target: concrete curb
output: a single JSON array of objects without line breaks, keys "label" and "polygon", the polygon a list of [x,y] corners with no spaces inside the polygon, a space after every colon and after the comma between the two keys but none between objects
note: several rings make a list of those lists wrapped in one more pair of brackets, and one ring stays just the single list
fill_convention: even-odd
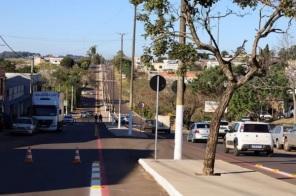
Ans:
[{"label": "concrete curb", "polygon": [[169,195],[174,196],[182,196],[182,194],[170,183],[158,173],[149,166],[143,159],[139,159],[139,163],[145,170],[147,172],[155,179],[157,183],[165,189]]}]

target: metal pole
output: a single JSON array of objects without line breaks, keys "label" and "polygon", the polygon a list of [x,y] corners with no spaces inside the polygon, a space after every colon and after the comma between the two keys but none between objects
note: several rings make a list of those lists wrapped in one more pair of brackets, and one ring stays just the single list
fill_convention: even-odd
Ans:
[{"label": "metal pole", "polygon": [[66,89],[66,115],[68,115],[68,89]]},{"label": "metal pole", "polygon": [[123,53],[123,38],[124,34],[123,33],[119,34],[121,35],[121,53],[120,68],[120,89],[119,102],[118,115],[119,113],[118,118],[118,128],[121,128],[121,107],[122,91],[122,69]]},{"label": "metal pole", "polygon": [[158,131],[158,116],[159,100],[159,75],[157,75],[157,84],[156,99],[156,117],[155,124],[156,122],[155,129],[155,149],[154,158],[156,161],[157,157],[157,147]]},{"label": "metal pole", "polygon": [[74,98],[74,88],[72,84],[71,89],[71,112],[73,112]]}]

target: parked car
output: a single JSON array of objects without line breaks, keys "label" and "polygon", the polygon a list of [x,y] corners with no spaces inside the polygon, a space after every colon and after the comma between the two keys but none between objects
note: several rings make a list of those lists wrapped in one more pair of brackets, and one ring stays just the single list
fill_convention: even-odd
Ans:
[{"label": "parked car", "polygon": [[87,116],[87,115],[86,111],[81,111],[80,114],[81,119],[82,118],[86,118]]},{"label": "parked car", "polygon": [[291,149],[296,147],[296,128],[294,125],[293,129],[292,129],[288,132],[284,133],[284,143],[283,147],[284,145],[284,150],[286,151],[290,151]]},{"label": "parked car", "polygon": [[247,121],[245,122],[236,122],[226,134],[225,136],[224,143],[224,149],[225,153],[228,153],[230,149],[233,149],[236,156],[238,156],[243,152],[248,151],[252,151],[257,154],[260,152],[265,152],[269,155],[273,153],[273,143],[272,136],[269,129],[269,124],[261,122]]},{"label": "parked car", "polygon": [[206,141],[208,139],[209,133],[210,124],[207,122],[196,122],[191,125],[189,132],[187,136],[187,141],[190,142],[196,142],[200,140],[202,140]]},{"label": "parked car", "polygon": [[260,120],[269,121],[271,121],[273,119],[272,115],[266,112],[262,113],[259,115]]},{"label": "parked car", "polygon": [[224,138],[226,134],[226,133],[229,129],[229,122],[227,121],[221,121],[220,124],[218,137]]},{"label": "parked car", "polygon": [[285,133],[289,132],[294,127],[291,125],[279,125],[275,126],[275,127],[271,129],[272,139],[273,137],[273,142],[276,148],[278,149],[282,149],[284,144],[284,137],[283,137]]},{"label": "parked car", "polygon": [[37,130],[36,127],[36,120],[32,119],[34,118],[26,117],[21,117],[16,119],[12,126],[13,127],[12,132],[13,133],[24,133],[32,135]]},{"label": "parked car", "polygon": [[75,121],[72,115],[65,115],[63,120],[64,124],[70,124],[75,122]]}]

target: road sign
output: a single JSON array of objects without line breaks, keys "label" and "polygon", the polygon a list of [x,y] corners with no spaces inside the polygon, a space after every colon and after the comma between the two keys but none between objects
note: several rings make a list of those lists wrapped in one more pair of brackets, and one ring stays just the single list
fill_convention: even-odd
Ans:
[{"label": "road sign", "polygon": [[157,91],[157,79],[159,76],[159,91],[162,91],[166,86],[166,82],[165,78],[159,75],[157,75],[153,76],[150,80],[150,86],[152,90]]},{"label": "road sign", "polygon": [[[171,88],[174,93],[178,92],[177,91],[177,80],[175,80],[172,84]],[[184,82],[183,84],[183,91],[184,93],[186,89],[186,85]]]},{"label": "road sign", "polygon": [[205,101],[205,107],[204,112],[216,112],[214,111],[218,108],[219,102],[213,101]]}]

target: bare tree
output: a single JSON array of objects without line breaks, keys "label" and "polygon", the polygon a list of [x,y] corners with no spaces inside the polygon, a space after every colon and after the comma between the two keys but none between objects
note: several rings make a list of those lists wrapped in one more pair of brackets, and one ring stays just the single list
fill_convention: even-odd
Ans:
[{"label": "bare tree", "polygon": [[[256,30],[247,64],[247,69],[245,73],[240,75],[235,74],[232,69],[232,62],[245,52],[245,46],[248,40],[243,40],[231,59],[227,60],[223,58],[222,53],[215,37],[213,30],[210,25],[210,20],[214,18],[225,19],[230,15],[240,17],[243,25],[244,14],[238,13],[232,10],[228,10],[223,13],[216,14],[213,10],[214,5],[220,0],[184,0],[184,10],[181,16],[177,14],[168,0],[155,0],[151,1],[147,0],[144,3],[144,9],[146,12],[139,18],[145,22],[147,35],[151,37],[154,42],[154,55],[161,54],[169,49],[170,43],[175,41],[171,38],[183,33],[175,31],[174,27],[171,23],[176,22],[176,18],[183,17],[189,30],[184,36],[192,43],[197,51],[204,51],[213,55],[218,62],[220,68],[226,78],[226,88],[222,95],[217,108],[212,118],[210,132],[205,154],[203,173],[205,175],[214,175],[214,169],[217,141],[220,121],[229,102],[234,92],[248,81],[259,71],[263,68],[258,57],[259,42],[263,39],[267,37],[272,33],[285,33],[285,31],[276,27],[277,22],[284,17],[292,19],[296,16],[296,2],[293,0],[284,0],[266,1],[260,0],[256,1],[252,0],[234,0],[233,2],[238,5],[243,9],[249,7],[258,11],[258,25]],[[206,32],[211,42],[201,36],[201,28]],[[158,17],[155,21],[155,15]],[[173,13],[176,17],[172,17]]]}]

